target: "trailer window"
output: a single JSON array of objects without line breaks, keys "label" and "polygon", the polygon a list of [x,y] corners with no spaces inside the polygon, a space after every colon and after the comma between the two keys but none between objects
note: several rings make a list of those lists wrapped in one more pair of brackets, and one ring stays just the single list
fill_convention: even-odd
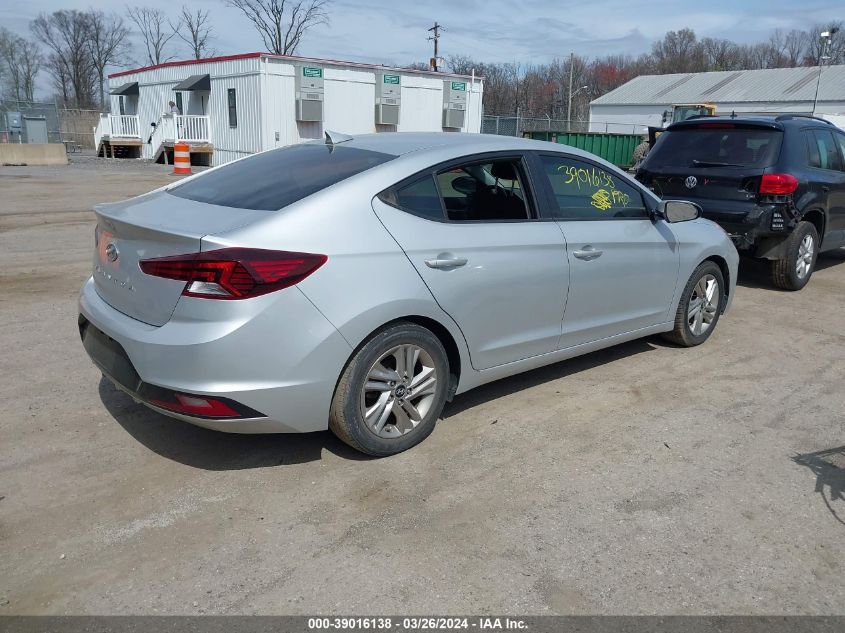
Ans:
[{"label": "trailer window", "polygon": [[236,92],[236,88],[229,88],[227,91],[228,117],[229,121],[229,126],[234,128],[237,127],[237,115]]},{"label": "trailer window", "polygon": [[172,195],[191,200],[227,207],[262,210],[278,210],[339,182],[393,159],[395,155],[349,147],[307,143],[264,152],[235,162],[189,180],[168,190]]}]

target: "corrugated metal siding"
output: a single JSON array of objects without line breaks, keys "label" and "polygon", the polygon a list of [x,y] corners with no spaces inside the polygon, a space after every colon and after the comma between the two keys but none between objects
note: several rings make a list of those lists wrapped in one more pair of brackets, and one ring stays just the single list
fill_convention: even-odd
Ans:
[{"label": "corrugated metal siding", "polygon": [[[819,68],[793,68],[663,75],[650,75],[637,77],[607,94],[593,101],[593,105],[654,104],[666,105],[678,103],[715,102],[770,102],[813,101]],[[819,93],[819,101],[845,101],[845,65],[836,65],[823,68]]]}]

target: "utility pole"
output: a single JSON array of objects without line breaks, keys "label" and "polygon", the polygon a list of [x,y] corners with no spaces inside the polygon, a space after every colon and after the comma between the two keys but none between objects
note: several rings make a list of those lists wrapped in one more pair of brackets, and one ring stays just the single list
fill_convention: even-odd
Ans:
[{"label": "utility pole", "polygon": [[567,120],[567,131],[571,131],[571,117],[572,95],[573,78],[574,70],[574,54],[572,51],[570,55],[569,89],[568,92]]},{"label": "utility pole", "polygon": [[434,42],[434,55],[431,59],[430,63],[432,70],[436,72],[438,71],[439,47],[440,30],[444,28],[435,20],[434,26],[428,29],[429,32],[433,32],[433,35],[427,39]]}]

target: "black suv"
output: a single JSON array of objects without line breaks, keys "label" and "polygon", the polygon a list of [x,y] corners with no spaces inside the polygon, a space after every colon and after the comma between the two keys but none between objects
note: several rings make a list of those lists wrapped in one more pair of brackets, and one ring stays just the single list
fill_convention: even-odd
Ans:
[{"label": "black suv", "polygon": [[702,207],[704,216],[720,224],[731,236],[740,253],[772,261],[772,275],[775,286],[797,291],[806,285],[813,271],[818,252],[845,246],[845,133],[825,120],[802,115],[782,115],[775,117],[723,118],[716,117],[696,118],[671,125],[662,133],[638,170],[635,177],[663,198],[691,200]]}]

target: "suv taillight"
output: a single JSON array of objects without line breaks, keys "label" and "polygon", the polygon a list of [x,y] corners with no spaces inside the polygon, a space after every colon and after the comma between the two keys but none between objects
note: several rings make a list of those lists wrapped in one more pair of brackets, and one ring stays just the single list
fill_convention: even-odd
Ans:
[{"label": "suv taillight", "polygon": [[777,174],[764,174],[761,179],[759,189],[759,194],[778,195],[787,195],[793,193],[797,188],[799,184],[797,178],[790,174],[779,173]]},{"label": "suv taillight", "polygon": [[182,294],[186,296],[211,299],[245,299],[269,293],[297,284],[323,265],[328,259],[326,255],[257,249],[228,248],[218,250],[144,260],[139,263],[141,270],[148,275],[187,282]]}]

